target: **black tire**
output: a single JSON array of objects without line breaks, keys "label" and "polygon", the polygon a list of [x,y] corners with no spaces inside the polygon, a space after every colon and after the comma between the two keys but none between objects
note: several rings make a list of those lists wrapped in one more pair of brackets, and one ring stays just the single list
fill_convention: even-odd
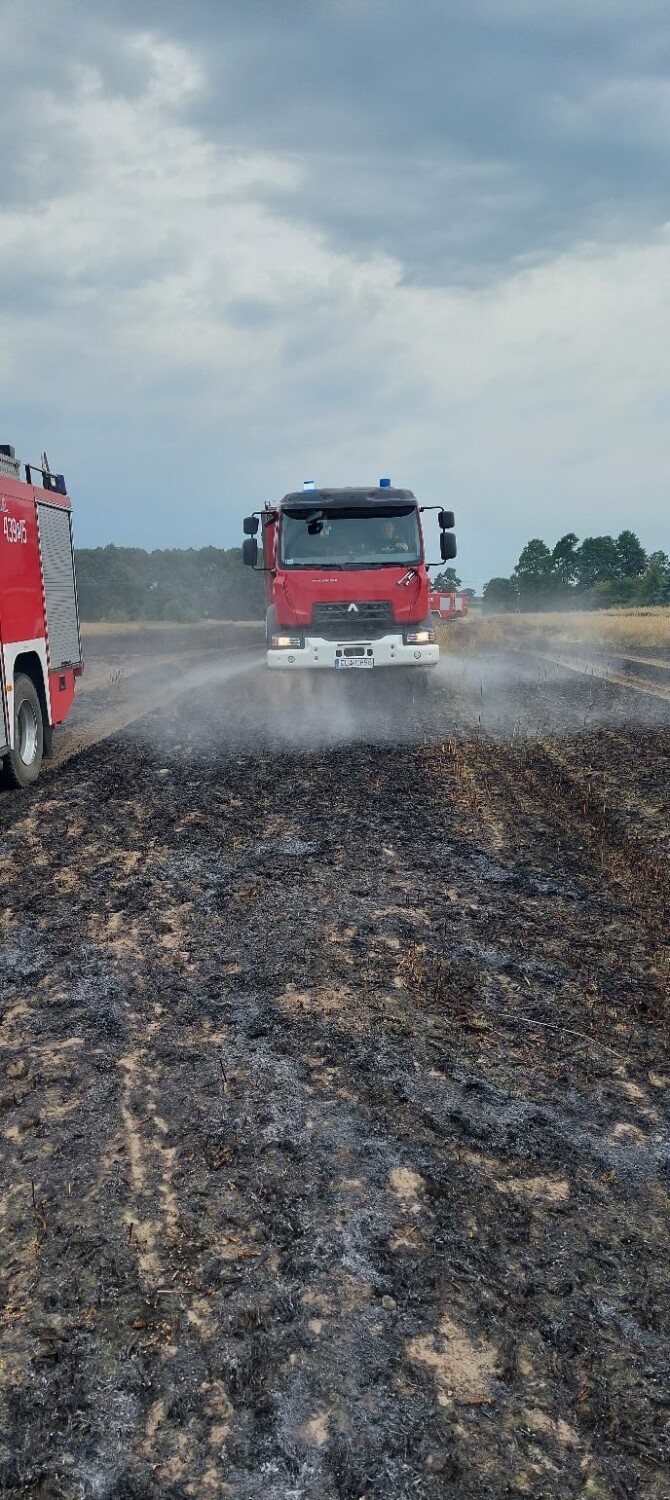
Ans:
[{"label": "black tire", "polygon": [[14,727],[14,748],[6,755],[4,763],[4,778],[7,786],[17,789],[27,788],[37,781],[41,767],[44,748],[44,725],[41,704],[33,682],[26,675],[20,674],[15,679],[13,697]]}]

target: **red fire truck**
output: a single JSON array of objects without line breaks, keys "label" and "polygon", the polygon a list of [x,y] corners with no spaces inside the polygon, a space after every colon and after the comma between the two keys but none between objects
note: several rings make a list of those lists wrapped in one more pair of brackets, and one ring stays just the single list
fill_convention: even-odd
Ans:
[{"label": "red fire truck", "polygon": [[73,701],[76,677],[83,672],[71,523],[71,507],[63,476],[51,472],[44,454],[40,465],[20,465],[10,445],[0,445],[0,753],[6,785],[26,788],[38,778],[43,756],[51,751],[53,727],[65,720]]},{"label": "red fire truck", "polygon": [[431,615],[443,621],[450,621],[465,618],[468,612],[469,600],[468,595],[457,591],[451,591],[445,592],[441,590],[429,593],[429,603]]},{"label": "red fire truck", "polygon": [[243,562],[256,568],[260,550],[256,539],[260,525],[266,590],[267,665],[274,670],[416,667],[434,667],[440,656],[428,602],[429,582],[420,512],[437,509],[442,561],[455,557],[454,513],[434,507],[420,507],[412,491],[393,487],[386,478],[373,488],[318,489],[313,481],[244,520]]}]

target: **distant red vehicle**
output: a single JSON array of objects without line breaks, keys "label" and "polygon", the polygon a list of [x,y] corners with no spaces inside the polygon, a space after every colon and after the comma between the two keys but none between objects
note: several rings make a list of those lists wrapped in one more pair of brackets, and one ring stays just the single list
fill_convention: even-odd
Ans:
[{"label": "distant red vehicle", "polygon": [[76,678],[83,672],[71,521],[71,506],[63,476],[50,472],[45,454],[40,465],[20,465],[10,445],[0,445],[0,756],[6,785],[26,788],[38,779],[43,756],[51,750],[53,727],[66,719],[73,702]]},{"label": "distant red vehicle", "polygon": [[429,606],[431,615],[442,620],[454,620],[463,618],[468,614],[469,600],[469,595],[455,591],[441,591],[429,593]]}]

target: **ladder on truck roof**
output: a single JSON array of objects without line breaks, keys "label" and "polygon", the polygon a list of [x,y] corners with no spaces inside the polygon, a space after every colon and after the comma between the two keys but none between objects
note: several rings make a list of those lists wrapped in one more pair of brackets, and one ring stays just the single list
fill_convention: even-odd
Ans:
[{"label": "ladder on truck roof", "polygon": [[40,475],[38,486],[48,491],[65,495],[67,493],[64,475],[53,473],[50,469],[46,453],[43,453],[40,464],[27,463],[23,464],[16,457],[14,448],[8,444],[0,444],[0,477],[20,479],[22,466],[25,474],[25,483],[34,484],[33,474]]}]

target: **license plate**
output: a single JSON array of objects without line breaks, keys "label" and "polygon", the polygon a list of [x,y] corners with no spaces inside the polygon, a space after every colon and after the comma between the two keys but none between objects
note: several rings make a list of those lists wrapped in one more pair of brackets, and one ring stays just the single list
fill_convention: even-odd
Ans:
[{"label": "license plate", "polygon": [[336,658],[334,664],[336,669],[354,668],[363,669],[372,669],[374,665],[374,659],[370,657],[364,657],[360,658]]}]

